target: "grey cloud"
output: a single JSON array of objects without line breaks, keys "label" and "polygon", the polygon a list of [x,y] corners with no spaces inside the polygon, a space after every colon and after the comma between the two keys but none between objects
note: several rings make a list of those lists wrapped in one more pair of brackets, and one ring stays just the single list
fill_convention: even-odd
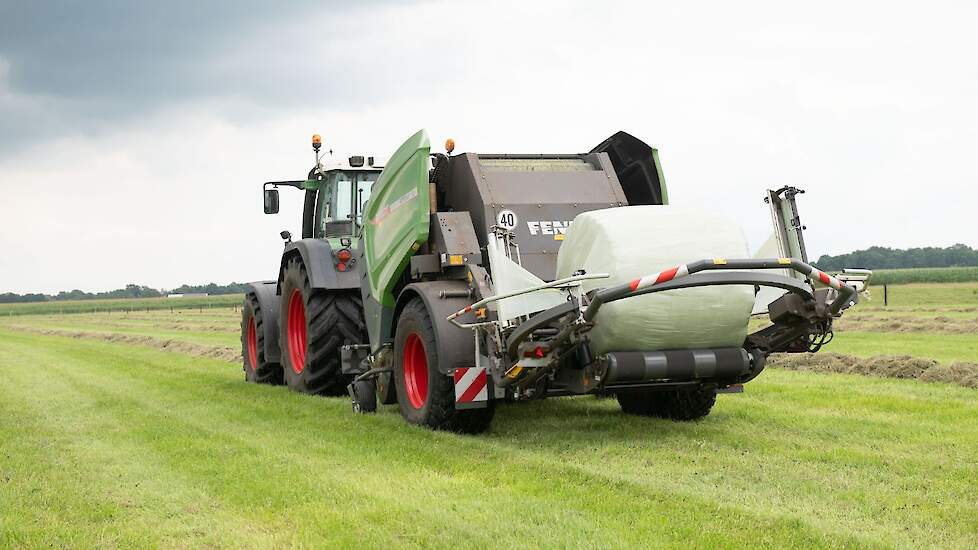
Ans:
[{"label": "grey cloud", "polygon": [[287,20],[298,12],[319,10],[314,2],[296,3],[258,3],[229,1],[205,2],[190,1],[121,3],[102,0],[93,2],[31,3],[7,3],[0,10],[0,53],[10,62],[9,85],[13,92],[68,98],[91,99],[119,97],[153,99],[205,92],[221,85],[208,80],[205,66],[212,52],[236,36],[259,26]]},{"label": "grey cloud", "polygon": [[322,22],[371,10],[376,2],[246,2],[227,0],[204,2],[188,0],[124,3],[98,0],[55,2],[5,2],[0,5],[0,156],[43,136],[53,128],[85,134],[97,133],[116,122],[186,102],[227,97],[241,100],[283,105],[315,99],[353,97],[358,93],[322,79],[306,78],[303,63],[315,60],[318,53],[310,46],[344,29],[311,24],[304,26],[294,21]]}]

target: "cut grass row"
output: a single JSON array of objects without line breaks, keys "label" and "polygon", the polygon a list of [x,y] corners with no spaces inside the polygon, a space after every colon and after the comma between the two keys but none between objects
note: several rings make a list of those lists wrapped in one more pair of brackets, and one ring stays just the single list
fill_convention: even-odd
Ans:
[{"label": "cut grass row", "polygon": [[914,333],[897,333],[840,331],[824,349],[828,351],[864,357],[870,357],[878,355],[907,355],[915,357],[934,359],[940,362],[978,362],[978,336],[971,334]]},{"label": "cut grass row", "polygon": [[0,384],[0,546],[279,546],[592,547],[762,547],[971,546],[978,537],[978,500],[972,487],[978,466],[978,393],[962,388],[851,376],[768,371],[741,396],[722,396],[712,416],[697,424],[624,417],[611,400],[559,399],[502,408],[488,437],[466,437],[411,428],[389,406],[375,416],[353,416],[346,400],[300,396],[282,388],[244,384],[239,366],[129,346],[0,331],[4,384]]},{"label": "cut grass row", "polygon": [[[905,306],[882,307],[877,289],[875,300],[862,302],[845,314],[839,322],[835,340],[825,350],[864,357],[882,354],[903,355],[935,359],[944,362],[962,361],[975,362],[978,358],[978,335],[969,332],[978,322],[978,283],[958,283],[954,284],[919,284],[890,287],[890,293]],[[41,315],[0,317],[0,326],[48,330],[141,336],[232,348],[239,347],[239,310],[224,307],[210,309],[156,310],[133,312],[92,313],[72,315]],[[905,324],[906,332],[887,331],[887,327],[896,323]],[[765,321],[754,321],[751,329],[759,328]],[[917,331],[917,326],[934,330]],[[945,319],[941,324],[935,319]]]},{"label": "cut grass row", "polygon": [[978,283],[948,283],[944,284],[928,283],[918,283],[894,285],[886,285],[887,304],[884,304],[884,289],[874,281],[870,287],[871,298],[860,302],[856,311],[959,311],[978,313]]}]

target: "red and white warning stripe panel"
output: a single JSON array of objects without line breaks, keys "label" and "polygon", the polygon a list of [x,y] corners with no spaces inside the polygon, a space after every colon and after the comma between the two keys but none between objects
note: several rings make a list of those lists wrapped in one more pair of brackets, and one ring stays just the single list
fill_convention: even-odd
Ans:
[{"label": "red and white warning stripe panel", "polygon": [[630,288],[632,292],[688,275],[689,273],[687,265],[684,264],[679,266],[671,268],[655,274],[645,276],[638,279],[635,279],[630,282]]},{"label": "red and white warning stripe panel", "polygon": [[820,281],[820,282],[837,290],[841,289],[841,281],[834,277],[829,275],[826,273],[815,268],[813,268],[811,273],[809,276],[811,279]]},{"label": "red and white warning stripe panel", "polygon": [[454,313],[448,317],[449,320],[460,316],[472,311],[474,305],[470,305]]},{"label": "red and white warning stripe panel", "polygon": [[456,408],[477,408],[486,407],[488,400],[488,381],[486,369],[482,367],[471,367],[467,368],[457,368],[454,372],[454,383],[456,404]]}]

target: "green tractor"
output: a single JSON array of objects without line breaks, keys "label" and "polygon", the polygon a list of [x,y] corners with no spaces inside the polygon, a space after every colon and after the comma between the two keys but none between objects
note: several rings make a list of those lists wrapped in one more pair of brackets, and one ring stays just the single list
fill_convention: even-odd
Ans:
[{"label": "green tractor", "polygon": [[[452,154],[454,142],[446,142],[446,153],[433,153],[424,130],[409,138],[382,167],[356,156],[341,166],[324,167],[318,135],[312,140],[317,162],[305,180],[269,182],[264,185],[265,213],[278,212],[278,187],[292,186],[305,192],[301,241],[283,232],[286,243],[276,280],[252,283],[242,313],[242,351],[247,381],[286,385],[297,392],[325,395],[349,394],[356,412],[374,412],[378,403],[398,404],[405,421],[430,428],[475,433],[488,429],[498,402],[586,394],[615,396],[624,413],[691,421],[708,415],[719,393],[735,393],[760,374],[771,352],[815,352],[832,338],[832,321],[858,300],[857,287],[808,265],[795,198],[801,191],[789,186],[766,194],[775,231],[761,258],[748,258],[741,230],[715,214],[670,206],[657,151],[631,135],[620,131],[584,154]],[[766,313],[772,324],[749,334],[749,319]]]},{"label": "green tractor", "polygon": [[342,164],[324,166],[321,154],[321,137],[313,135],[313,145],[316,161],[305,180],[266,182],[264,186],[264,213],[273,215],[279,211],[278,187],[294,187],[304,192],[302,239],[293,242],[288,231],[281,234],[286,243],[276,280],[252,283],[243,306],[242,340],[247,381],[273,384],[284,383],[293,390],[310,394],[340,395],[345,393],[348,380],[341,374],[340,353],[344,345],[366,343],[366,333],[360,289],[361,270],[356,249],[356,236],[363,224],[364,208],[373,186],[382,170],[371,157],[353,156]]}]

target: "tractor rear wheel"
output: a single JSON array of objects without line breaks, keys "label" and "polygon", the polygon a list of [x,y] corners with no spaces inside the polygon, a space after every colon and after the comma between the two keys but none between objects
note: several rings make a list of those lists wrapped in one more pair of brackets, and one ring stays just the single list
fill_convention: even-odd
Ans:
[{"label": "tractor rear wheel", "polygon": [[439,370],[434,328],[428,311],[422,300],[416,298],[407,304],[398,319],[394,343],[394,376],[397,400],[403,417],[407,422],[433,429],[467,433],[481,433],[488,429],[494,415],[495,403],[490,400],[487,408],[455,410],[455,391],[453,378],[443,374]]},{"label": "tractor rear wheel", "polygon": [[694,420],[707,416],[715,403],[717,393],[715,387],[682,388],[673,390],[624,392],[618,394],[617,398],[623,412],[635,415],[648,416],[685,421]]},{"label": "tractor rear wheel", "polygon": [[246,381],[255,383],[276,384],[281,384],[283,379],[281,364],[266,360],[265,345],[263,319],[260,304],[256,296],[252,291],[245,295],[242,309],[241,336],[243,367]]},{"label": "tractor rear wheel", "polygon": [[341,373],[341,346],[348,344],[361,344],[367,341],[361,298],[357,293],[348,291],[333,291],[311,288],[306,270],[300,258],[296,257],[289,260],[283,273],[280,318],[280,345],[284,377],[286,383],[290,389],[301,393],[337,396],[347,394],[346,387],[353,377]]}]

